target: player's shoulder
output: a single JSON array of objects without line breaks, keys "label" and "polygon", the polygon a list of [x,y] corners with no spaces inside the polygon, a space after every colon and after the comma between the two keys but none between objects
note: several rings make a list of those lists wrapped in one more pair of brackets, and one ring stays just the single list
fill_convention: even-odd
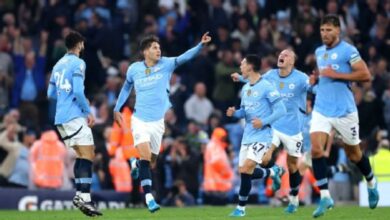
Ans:
[{"label": "player's shoulder", "polygon": [[320,45],[322,46],[317,47],[315,51],[315,54],[319,53],[327,51],[326,50],[326,46],[324,45]]},{"label": "player's shoulder", "polygon": [[261,86],[263,86],[267,88],[268,89],[273,89],[275,88],[273,83],[269,80],[268,79],[264,79],[262,80],[261,81]]},{"label": "player's shoulder", "polygon": [[297,78],[305,80],[309,78],[307,74],[297,69],[294,69],[294,73]]},{"label": "player's shoulder", "polygon": [[340,45],[339,45],[341,49],[346,49],[344,48],[351,49],[356,49],[356,47],[350,43],[346,41],[342,40],[340,43]]},{"label": "player's shoulder", "polygon": [[271,78],[277,76],[278,76],[278,72],[277,69],[271,69],[267,71],[261,76],[266,79]]},{"label": "player's shoulder", "polygon": [[143,65],[144,65],[143,61],[136,61],[129,65],[127,71],[128,73],[135,70],[139,68]]}]

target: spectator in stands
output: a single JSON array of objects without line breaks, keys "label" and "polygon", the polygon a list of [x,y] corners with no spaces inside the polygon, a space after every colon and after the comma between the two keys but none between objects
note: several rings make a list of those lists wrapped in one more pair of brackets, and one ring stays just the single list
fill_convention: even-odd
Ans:
[{"label": "spectator in stands", "polygon": [[234,88],[235,86],[231,79],[230,74],[234,72],[238,72],[239,69],[234,61],[233,53],[229,50],[223,50],[221,54],[221,58],[219,62],[215,66],[215,82],[213,94],[213,100],[214,98],[216,108],[222,111],[226,110],[228,106],[232,106],[235,98],[237,96]]},{"label": "spectator in stands", "polygon": [[0,119],[5,114],[7,109],[9,106],[9,102],[10,88],[12,87],[13,79],[13,62],[11,57],[9,53],[10,51],[11,45],[8,39],[8,36],[4,34],[0,34]]},{"label": "spectator in stands", "polygon": [[15,166],[12,171],[8,179],[8,186],[13,187],[17,187],[26,188],[29,186],[30,182],[30,175],[29,177],[30,168],[29,155],[31,146],[35,142],[36,138],[36,132],[33,130],[27,130],[23,135],[23,139],[22,148],[21,146],[18,153],[18,157],[16,161]]},{"label": "spectator in stands", "polygon": [[0,182],[2,182],[0,185],[7,185],[8,183],[8,179],[14,169],[17,160],[19,155],[20,150],[23,146],[18,139],[17,134],[18,132],[17,127],[17,123],[14,121],[10,121],[6,126],[6,130],[1,133],[0,134],[0,147],[6,155],[3,160],[0,165]]},{"label": "spectator in stands", "polygon": [[185,111],[186,117],[187,119],[191,119],[204,126],[207,124],[207,121],[213,110],[213,106],[211,102],[206,96],[206,89],[207,89],[204,83],[200,82],[198,82],[194,87],[194,92],[190,97],[185,103]]},{"label": "spectator in stands", "polygon": [[13,90],[12,107],[19,107],[21,114],[21,119],[23,123],[30,123],[30,126],[38,127],[39,111],[36,105],[36,101],[38,100],[39,96],[44,94],[45,90],[45,71],[46,53],[48,33],[43,31],[41,34],[39,55],[38,53],[37,57],[34,51],[30,51],[26,52],[26,48],[14,47],[14,54],[15,80]]}]

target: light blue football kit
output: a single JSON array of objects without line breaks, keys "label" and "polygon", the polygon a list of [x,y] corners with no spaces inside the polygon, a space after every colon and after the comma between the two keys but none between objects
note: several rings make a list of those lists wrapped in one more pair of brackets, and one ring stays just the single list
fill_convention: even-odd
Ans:
[{"label": "light blue football kit", "polygon": [[202,45],[200,42],[197,46],[187,51],[183,54],[177,57],[163,57],[152,67],[147,67],[144,61],[136,62],[134,63],[128,68],[125,81],[114,110],[115,111],[119,112],[121,108],[129,96],[133,85],[136,93],[136,99],[134,116],[141,120],[146,122],[157,121],[163,118],[165,113],[171,106],[169,99],[169,81],[175,68],[193,58],[202,49]]},{"label": "light blue football kit", "polygon": [[90,112],[89,104],[84,94],[84,87],[85,71],[86,65],[84,61],[74,54],[70,53],[67,53],[57,62],[53,68],[49,83],[47,94],[50,99],[56,100],[55,124],[66,146],[70,147],[77,146],[90,146],[94,145],[92,132],[87,123],[87,117]]},{"label": "light blue football kit", "polygon": [[88,102],[84,94],[84,88],[85,70],[86,66],[84,61],[74,54],[67,53],[57,62],[53,68],[49,83],[48,94],[49,98],[57,100],[56,105],[55,124],[58,125],[71,121],[73,119],[81,117],[85,118],[90,112]]},{"label": "light blue football kit", "polygon": [[[313,110],[310,132],[322,132],[329,133],[333,127],[340,133],[344,142],[350,145],[356,145],[360,143],[359,134],[359,130],[357,109],[351,87],[351,81],[338,80],[323,76],[320,75],[316,93],[316,97]],[[336,72],[342,74],[349,74],[353,71],[351,65],[356,62],[361,60],[360,54],[355,47],[349,44],[344,41],[340,41],[337,45],[331,48],[328,48],[324,45],[320,47],[314,52],[317,60],[317,65],[320,72],[324,69],[330,67]]]},{"label": "light blue football kit", "polygon": [[[281,76],[279,70],[280,69],[271,69],[263,75],[263,78],[267,80],[275,86],[279,92],[282,99],[286,107],[287,112],[284,116],[277,119],[271,126],[274,130],[272,142],[277,148],[282,142],[289,155],[298,157],[301,155],[302,141],[302,133],[303,119],[306,109],[306,102],[307,92],[311,90],[311,87],[309,83],[309,77],[304,73],[298,70],[294,69],[286,76]],[[241,76],[240,81],[243,81]]]},{"label": "light blue football kit", "polygon": [[[326,77],[320,75],[318,85],[316,98],[314,108],[315,111],[327,117],[341,117],[357,111],[356,106],[351,88],[351,82],[343,80],[337,80]],[[315,54],[319,71],[325,68],[330,67],[338,73],[344,74],[348,74],[352,72],[351,64],[362,59],[356,48],[344,41],[340,41],[334,48],[328,48],[324,45],[318,48],[315,52]]]},{"label": "light blue football kit", "polygon": [[[272,130],[270,126],[276,119],[281,117],[285,114],[286,110],[279,93],[271,83],[261,78],[253,86],[249,82],[244,85],[242,89],[241,102],[240,109],[236,110],[233,116],[239,118],[245,118],[245,125],[244,132],[241,144],[240,157],[239,165],[242,165],[244,160],[248,158],[261,164],[262,155],[269,149],[272,138]],[[261,119],[263,126],[258,129],[253,127],[252,122],[255,118]],[[251,149],[242,149],[244,148],[253,148]]]},{"label": "light blue football kit", "polygon": [[295,135],[300,133],[302,129],[302,123],[303,115],[306,111],[306,102],[307,92],[310,91],[311,87],[309,83],[309,77],[304,73],[298,70],[293,69],[289,75],[285,76],[281,76],[278,69],[273,69],[264,74],[264,78],[272,83],[278,90],[283,100],[287,110],[287,114],[275,121],[272,125],[273,129],[274,129],[287,135]]}]

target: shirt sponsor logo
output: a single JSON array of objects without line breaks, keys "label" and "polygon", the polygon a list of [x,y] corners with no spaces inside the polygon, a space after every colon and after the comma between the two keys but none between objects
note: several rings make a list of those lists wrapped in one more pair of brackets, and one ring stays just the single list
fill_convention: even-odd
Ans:
[{"label": "shirt sponsor logo", "polygon": [[162,74],[154,74],[156,75],[152,75],[144,78],[137,79],[136,78],[135,83],[141,86],[145,86],[155,84],[156,82],[157,81],[164,77],[163,76]]}]

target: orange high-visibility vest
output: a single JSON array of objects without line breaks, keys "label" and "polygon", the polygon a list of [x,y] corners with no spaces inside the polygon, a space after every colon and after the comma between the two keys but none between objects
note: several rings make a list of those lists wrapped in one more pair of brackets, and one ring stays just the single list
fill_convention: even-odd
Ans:
[{"label": "orange high-visibility vest", "polygon": [[119,192],[131,192],[132,190],[132,185],[129,165],[123,156],[123,152],[121,149],[117,149],[115,157],[110,159],[109,166],[109,171],[112,177],[113,184],[116,191]]},{"label": "orange high-visibility vest", "polygon": [[42,134],[41,139],[35,142],[31,148],[30,156],[30,160],[32,168],[32,178],[33,182],[37,187],[46,188],[60,188],[63,183],[63,175],[65,175],[65,167],[64,163],[66,154],[66,149],[62,142],[59,141],[57,134],[53,131],[47,131]]},{"label": "orange high-visibility vest", "polygon": [[114,122],[109,140],[108,151],[108,152],[110,156],[114,156],[116,153],[116,149],[120,147],[122,149],[124,158],[127,159],[134,157],[138,158],[139,156],[137,149],[134,146],[134,142],[133,137],[131,131],[131,122],[132,112],[129,107],[124,107],[122,112],[124,128],[119,127],[119,125],[115,122]]},{"label": "orange high-visibility vest", "polygon": [[204,180],[203,185],[204,191],[209,192],[226,192],[231,191],[234,174],[233,169],[229,161],[227,153],[225,151],[225,145],[227,144],[220,140],[217,134],[219,131],[219,133],[223,132],[216,129],[213,134],[212,140],[207,144],[204,155]]}]

